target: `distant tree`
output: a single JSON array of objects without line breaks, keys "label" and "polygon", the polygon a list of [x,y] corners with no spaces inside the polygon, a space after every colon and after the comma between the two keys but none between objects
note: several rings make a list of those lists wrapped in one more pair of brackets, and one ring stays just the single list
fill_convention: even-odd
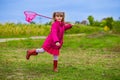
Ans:
[{"label": "distant tree", "polygon": [[112,31],[115,33],[119,33],[120,35],[120,21],[118,20],[119,21],[114,21],[113,23],[113,27]]},{"label": "distant tree", "polygon": [[100,26],[101,22],[100,22],[96,20],[96,22],[95,20],[93,26]]},{"label": "distant tree", "polygon": [[112,29],[114,20],[113,19],[112,17],[106,17],[108,18],[103,18],[100,25],[103,27],[108,26],[106,27],[110,28],[110,31]]},{"label": "distant tree", "polygon": [[106,20],[104,20],[107,18],[102,19],[100,26],[102,27],[106,26]]},{"label": "distant tree", "polygon": [[114,21],[112,17],[108,17],[107,19],[106,17],[106,24],[111,30],[113,26],[113,21]]},{"label": "distant tree", "polygon": [[51,25],[52,23],[52,21],[48,22],[46,22],[45,25]]},{"label": "distant tree", "polygon": [[94,24],[94,17],[90,15],[91,16],[87,16],[89,17],[87,18],[91,26],[92,25]]}]

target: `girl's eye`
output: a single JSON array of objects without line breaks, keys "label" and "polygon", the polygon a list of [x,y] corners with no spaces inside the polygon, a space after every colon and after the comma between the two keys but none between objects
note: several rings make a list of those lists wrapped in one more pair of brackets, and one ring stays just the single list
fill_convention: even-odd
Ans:
[{"label": "girl's eye", "polygon": [[63,15],[60,15],[60,17],[63,17]]},{"label": "girl's eye", "polygon": [[64,17],[61,15],[55,15],[58,17]]}]

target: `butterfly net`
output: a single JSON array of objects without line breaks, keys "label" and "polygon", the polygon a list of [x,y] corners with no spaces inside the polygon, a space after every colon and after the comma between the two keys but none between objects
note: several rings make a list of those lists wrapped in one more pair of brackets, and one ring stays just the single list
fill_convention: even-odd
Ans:
[{"label": "butterfly net", "polygon": [[29,11],[25,11],[24,13],[26,17],[26,21],[28,22],[32,22],[32,20],[38,15],[34,12]]},{"label": "butterfly net", "polygon": [[30,11],[24,11],[24,15],[25,13],[26,18],[25,18],[27,22],[32,22],[32,21],[36,16],[40,16],[45,18],[52,19],[52,18],[38,14],[34,12]]}]

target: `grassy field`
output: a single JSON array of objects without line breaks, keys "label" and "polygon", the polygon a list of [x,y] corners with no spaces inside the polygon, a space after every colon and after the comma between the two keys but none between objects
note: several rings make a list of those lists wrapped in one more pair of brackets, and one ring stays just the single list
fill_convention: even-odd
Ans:
[{"label": "grassy field", "polygon": [[[47,36],[49,34],[51,26],[50,25],[46,25],[34,24],[19,24],[9,23],[5,23],[7,24],[2,25],[4,24],[0,24],[0,38],[12,38],[16,37],[14,38],[19,37],[24,37],[37,36],[41,36],[41,35],[45,36],[46,35]],[[85,34],[101,31],[103,31],[103,28],[97,27],[88,26],[86,25],[77,24],[73,26],[73,28],[67,31],[66,34],[72,34],[87,33]]]},{"label": "grassy field", "polygon": [[0,80],[120,80],[120,36],[115,34],[103,33],[94,33],[85,36],[81,36],[71,37],[66,36],[64,40],[64,44],[61,50],[61,54],[59,58],[59,62],[58,67],[59,72],[57,73],[53,72],[53,60],[52,56],[46,53],[40,54],[37,56],[32,56],[29,61],[25,59],[26,51],[28,49],[39,48],[42,44],[44,40],[44,39],[33,40],[29,39],[28,40],[12,41],[1,43],[0,44]]}]

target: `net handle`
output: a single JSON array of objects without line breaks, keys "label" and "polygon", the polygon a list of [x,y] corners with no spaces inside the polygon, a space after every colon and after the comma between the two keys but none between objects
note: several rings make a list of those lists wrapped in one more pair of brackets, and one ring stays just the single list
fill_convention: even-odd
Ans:
[{"label": "net handle", "polygon": [[30,12],[34,13],[38,16],[45,17],[43,18],[53,19],[51,18],[50,17],[39,14],[35,13],[37,12],[29,11],[24,11],[24,14],[26,14],[26,12]]}]

